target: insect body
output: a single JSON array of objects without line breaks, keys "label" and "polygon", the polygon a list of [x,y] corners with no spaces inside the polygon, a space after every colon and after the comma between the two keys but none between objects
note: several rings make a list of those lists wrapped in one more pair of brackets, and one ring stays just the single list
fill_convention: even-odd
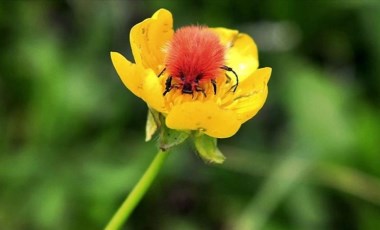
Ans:
[{"label": "insect body", "polygon": [[164,96],[174,88],[181,89],[182,94],[193,94],[194,91],[201,92],[206,96],[205,90],[201,87],[200,83],[207,81],[211,82],[215,95],[217,89],[215,79],[219,76],[221,76],[223,70],[231,72],[236,76],[236,85],[232,86],[234,92],[238,85],[238,78],[233,69],[224,65],[225,61],[225,48],[220,42],[218,35],[208,28],[201,26],[186,26],[177,30],[174,35],[166,50],[167,53],[165,61],[165,67],[159,75],[159,78],[166,70],[170,76],[166,80]]}]

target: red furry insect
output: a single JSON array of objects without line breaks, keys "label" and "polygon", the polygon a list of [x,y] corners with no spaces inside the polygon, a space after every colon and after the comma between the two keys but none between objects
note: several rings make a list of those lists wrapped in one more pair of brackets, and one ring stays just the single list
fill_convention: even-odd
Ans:
[{"label": "red furry insect", "polygon": [[167,54],[165,62],[165,67],[158,76],[159,77],[167,70],[169,74],[165,86],[164,96],[174,88],[181,89],[182,94],[193,94],[193,91],[201,92],[206,96],[205,90],[199,85],[204,81],[211,81],[215,95],[217,90],[215,78],[222,74],[221,71],[228,71],[233,73],[236,78],[236,84],[232,87],[233,88],[234,93],[238,85],[238,76],[232,68],[224,65],[225,61],[225,48],[220,42],[218,35],[208,28],[203,26],[186,26],[177,30],[167,48]]}]

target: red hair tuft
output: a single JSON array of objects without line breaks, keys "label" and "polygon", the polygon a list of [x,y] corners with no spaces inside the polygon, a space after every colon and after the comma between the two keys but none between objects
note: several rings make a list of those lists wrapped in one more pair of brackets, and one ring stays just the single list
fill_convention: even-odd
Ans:
[{"label": "red hair tuft", "polygon": [[203,26],[186,26],[177,30],[167,48],[167,54],[165,63],[167,70],[172,77],[178,80],[192,84],[196,81],[215,79],[219,75],[221,74],[221,67],[224,66],[225,60],[225,49],[220,42],[218,35],[207,27]]}]

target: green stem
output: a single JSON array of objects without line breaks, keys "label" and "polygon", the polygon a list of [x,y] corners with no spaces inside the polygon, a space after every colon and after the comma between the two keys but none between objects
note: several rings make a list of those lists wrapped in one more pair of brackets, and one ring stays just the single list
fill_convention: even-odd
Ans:
[{"label": "green stem", "polygon": [[160,150],[155,157],[148,168],[133,189],[121,206],[114,215],[104,230],[115,230],[119,229],[122,225],[128,218],[134,209],[146,192],[152,183],[162,166],[164,162],[168,155],[168,151],[164,151]]}]

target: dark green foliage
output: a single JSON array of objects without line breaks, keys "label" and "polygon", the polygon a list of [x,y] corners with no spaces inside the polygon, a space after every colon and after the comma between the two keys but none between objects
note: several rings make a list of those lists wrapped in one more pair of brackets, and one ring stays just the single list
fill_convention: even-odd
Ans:
[{"label": "dark green foliage", "polygon": [[264,107],[254,119],[247,122],[233,138],[218,141],[219,147],[227,159],[222,166],[205,165],[190,146],[181,146],[172,153],[162,172],[127,224],[127,229],[232,229],[253,229],[380,229],[380,64],[380,7],[376,0],[358,1],[297,1],[238,1],[234,0],[134,1],[101,0],[57,1],[13,1],[1,0],[0,6],[0,229],[102,229],[146,168],[158,149],[155,140],[145,143],[145,132],[146,105],[123,86],[112,66],[109,51],[119,51],[132,60],[129,42],[129,30],[136,23],[148,17],[159,8],[167,8],[173,13],[176,27],[188,24],[199,24],[235,28],[254,36],[259,48],[260,66],[272,66],[273,72],[269,85],[269,97]]}]

